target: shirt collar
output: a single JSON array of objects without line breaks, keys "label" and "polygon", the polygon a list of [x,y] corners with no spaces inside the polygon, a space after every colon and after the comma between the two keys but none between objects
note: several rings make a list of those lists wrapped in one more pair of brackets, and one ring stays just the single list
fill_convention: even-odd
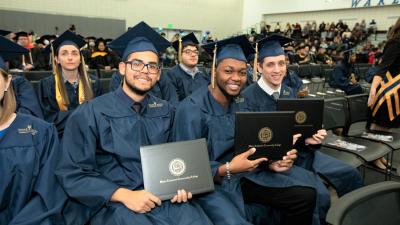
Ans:
[{"label": "shirt collar", "polygon": [[184,65],[185,64],[180,63],[179,65],[181,69],[185,71],[185,72],[193,77],[199,72],[199,70],[196,66],[193,71],[192,69],[191,69]]},{"label": "shirt collar", "polygon": [[279,92],[280,94],[282,86],[281,84],[278,88],[279,89],[273,89],[265,82],[263,77],[261,75],[261,77],[257,82],[261,89],[269,95],[271,95],[275,92]]},{"label": "shirt collar", "polygon": [[[135,103],[135,101],[131,98],[123,91],[122,86],[120,86],[115,92],[116,96],[124,103],[122,104],[129,106],[131,109]],[[146,107],[147,107],[148,97],[148,95],[146,95],[146,96],[141,103],[142,109]]]}]

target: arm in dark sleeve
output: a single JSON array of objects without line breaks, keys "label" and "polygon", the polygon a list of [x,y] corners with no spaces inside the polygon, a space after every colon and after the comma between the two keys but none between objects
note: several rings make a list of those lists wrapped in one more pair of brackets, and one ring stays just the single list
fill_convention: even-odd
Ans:
[{"label": "arm in dark sleeve", "polygon": [[178,96],[176,92],[176,90],[168,76],[164,74],[162,74],[159,81],[161,92],[163,99],[168,101],[169,103],[175,107],[178,105],[179,101]]},{"label": "arm in dark sleeve", "polygon": [[382,77],[382,78],[386,76],[387,70],[388,72],[390,65],[391,67],[394,62],[394,61],[400,57],[400,41],[395,41],[393,40],[386,43],[384,54],[383,54],[381,63],[377,66],[377,75]]},{"label": "arm in dark sleeve", "polygon": [[110,93],[112,91],[114,91],[120,87],[121,85],[122,79],[122,75],[117,71],[113,73],[111,79],[109,89]]},{"label": "arm in dark sleeve", "polygon": [[[173,141],[181,141],[198,139],[203,138],[207,138],[206,134],[208,129],[205,123],[205,119],[200,108],[194,104],[183,104],[181,103],[176,110],[174,122],[172,130]],[[222,165],[220,162],[210,159],[211,169],[214,178],[217,175],[219,166]],[[213,151],[211,147],[210,147],[208,143],[208,151]],[[208,155],[214,155],[213,153]],[[209,140],[206,141],[209,142]]]},{"label": "arm in dark sleeve", "polygon": [[56,173],[57,177],[64,189],[70,197],[75,199],[95,211],[102,207],[104,204],[108,203],[112,195],[119,187],[118,185],[108,179],[101,173],[97,167],[96,158],[97,143],[100,135],[97,130],[97,126],[92,107],[88,101],[76,109],[68,121],[64,134],[62,144],[62,156],[57,166]]},{"label": "arm in dark sleeve", "polygon": [[17,112],[33,115],[34,116],[43,119],[43,114],[36,94],[30,82],[23,77],[21,76],[14,76],[12,82],[15,93],[17,102]]}]

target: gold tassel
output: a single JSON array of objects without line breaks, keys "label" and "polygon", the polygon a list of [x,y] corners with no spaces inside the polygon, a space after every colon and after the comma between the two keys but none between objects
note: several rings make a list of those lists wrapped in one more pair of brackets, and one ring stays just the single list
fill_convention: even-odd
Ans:
[{"label": "gold tassel", "polygon": [[180,37],[179,39],[178,42],[179,40],[178,55],[178,60],[180,64],[182,61],[182,40]]},{"label": "gold tassel", "polygon": [[60,78],[58,73],[57,70],[57,66],[55,62],[54,51],[53,45],[51,45],[51,57],[53,73],[55,81],[56,100],[60,111],[66,111],[68,110],[63,99],[61,95],[60,88],[60,82],[63,82],[58,78]]},{"label": "gold tassel", "polygon": [[256,41],[255,50],[254,62],[253,67],[253,81],[256,82],[258,77],[257,75],[258,67],[257,68],[258,64],[258,44]]},{"label": "gold tassel", "polygon": [[211,76],[211,87],[214,88],[215,86],[215,78],[216,62],[217,48],[217,44],[215,44],[215,49],[214,47],[213,54],[214,54],[213,57],[212,71]]},{"label": "gold tassel", "polygon": [[[91,91],[91,83],[89,79],[89,77],[87,73],[85,61],[83,56],[81,53],[82,64],[83,70],[82,68],[83,74],[83,80],[84,78],[88,86],[90,93]],[[85,96],[85,95],[82,82],[81,81],[82,77],[80,77],[79,82],[79,91],[78,96],[79,94],[79,104],[81,104],[86,100],[87,96]]]}]

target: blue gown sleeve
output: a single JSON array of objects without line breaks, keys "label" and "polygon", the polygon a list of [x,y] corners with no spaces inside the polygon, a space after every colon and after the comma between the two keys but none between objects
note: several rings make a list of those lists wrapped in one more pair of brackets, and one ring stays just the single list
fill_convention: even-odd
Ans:
[{"label": "blue gown sleeve", "polygon": [[[176,110],[175,117],[172,129],[172,139],[175,141],[181,141],[198,139],[203,138],[207,138],[208,128],[207,128],[205,119],[201,110],[196,104],[192,103],[185,102],[180,104]],[[214,178],[217,174],[217,171],[219,166],[223,164],[210,158],[211,169]],[[210,140],[207,140],[208,146],[208,152],[213,151],[210,145]],[[215,155],[210,153],[209,153],[210,156]]]},{"label": "blue gown sleeve", "polygon": [[103,93],[103,87],[101,83],[100,79],[93,77],[94,79],[94,84],[93,82],[92,87],[94,98],[102,95]]},{"label": "blue gown sleeve", "polygon": [[60,161],[56,170],[56,174],[64,189],[70,197],[75,199],[95,211],[102,207],[104,204],[108,203],[112,195],[119,187],[118,185],[108,179],[97,169],[96,158],[97,143],[100,135],[97,131],[97,126],[90,103],[85,103],[74,111],[67,123],[62,142],[62,156]]},{"label": "blue gown sleeve", "polygon": [[31,199],[9,224],[10,225],[56,225],[63,224],[61,214],[62,209],[67,199],[67,196],[61,186],[58,182],[54,173],[59,157],[60,149],[57,134],[55,129],[53,126],[49,126],[45,135],[38,140],[39,144],[37,144],[37,151],[40,155],[39,173],[36,182],[35,182]]},{"label": "blue gown sleeve", "polygon": [[15,92],[17,103],[17,112],[28,114],[43,119],[43,114],[39,104],[37,96],[32,86],[28,80],[21,76],[15,76],[12,80],[13,88]]},{"label": "blue gown sleeve", "polygon": [[336,66],[332,74],[332,79],[334,87],[337,88],[345,89],[349,86],[349,82],[347,77],[342,68]]},{"label": "blue gown sleeve", "polygon": [[112,75],[110,84],[109,88],[110,92],[113,91],[115,91],[120,85],[121,87],[122,77],[119,72],[114,72]]},{"label": "blue gown sleeve", "polygon": [[179,99],[176,90],[171,81],[168,75],[164,74],[162,74],[159,82],[162,95],[163,98],[162,99],[167,101],[172,105],[175,107],[178,105],[179,101]]}]

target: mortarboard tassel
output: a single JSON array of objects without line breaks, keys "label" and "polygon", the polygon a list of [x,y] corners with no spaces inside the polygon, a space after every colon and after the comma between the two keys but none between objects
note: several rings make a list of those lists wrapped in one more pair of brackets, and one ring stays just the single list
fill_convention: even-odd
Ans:
[{"label": "mortarboard tassel", "polygon": [[258,44],[256,41],[255,50],[255,54],[253,68],[253,81],[256,82],[258,77],[257,75],[258,69]]},{"label": "mortarboard tassel", "polygon": [[[89,79],[89,77],[87,73],[85,61],[83,56],[81,52],[82,65],[83,77],[84,78],[87,85],[88,90],[86,91],[90,92],[92,91],[91,88],[91,83]],[[79,104],[81,104],[90,96],[85,96],[84,90],[83,87],[82,76],[79,80],[79,94],[78,92],[79,98]]]},{"label": "mortarboard tassel", "polygon": [[212,66],[211,81],[211,87],[214,88],[215,86],[215,78],[216,62],[217,49],[217,45],[216,43],[213,51],[213,61]]},{"label": "mortarboard tassel", "polygon": [[182,61],[182,40],[180,37],[179,39],[178,42],[179,40],[178,55],[178,60],[180,64]]}]

